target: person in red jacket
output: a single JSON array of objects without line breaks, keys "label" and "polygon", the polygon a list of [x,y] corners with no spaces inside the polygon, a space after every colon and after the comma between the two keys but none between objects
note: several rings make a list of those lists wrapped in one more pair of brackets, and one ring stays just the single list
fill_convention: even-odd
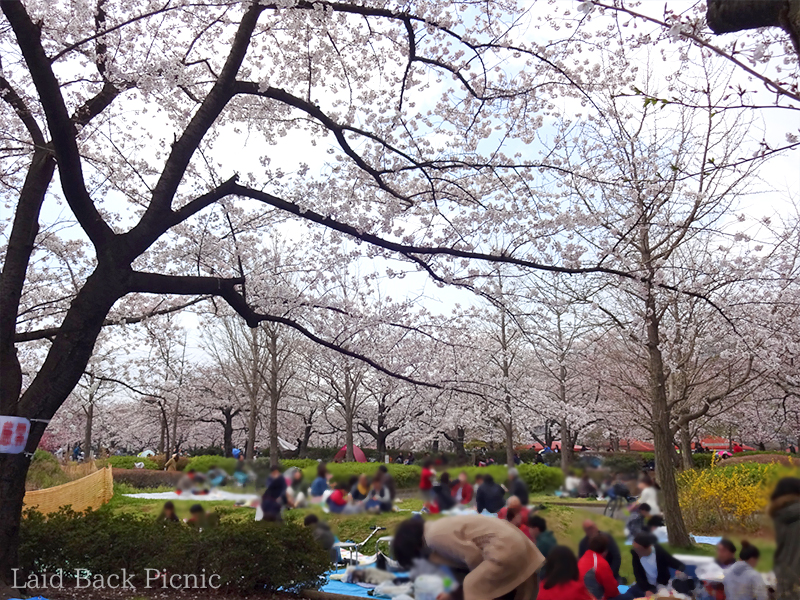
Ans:
[{"label": "person in red jacket", "polygon": [[466,472],[462,471],[459,475],[457,485],[453,488],[452,493],[453,496],[459,504],[467,505],[472,501],[474,492],[473,487],[470,483]]},{"label": "person in red jacket", "polygon": [[555,546],[546,558],[546,574],[540,585],[537,600],[593,600],[580,576],[577,559],[572,550],[565,546]]},{"label": "person in red jacket", "polygon": [[606,558],[608,550],[608,538],[604,535],[596,535],[590,538],[587,551],[578,562],[579,571],[581,579],[587,587],[588,591],[598,600],[608,600],[620,598],[625,598],[620,594],[617,581]]},{"label": "person in red jacket", "polygon": [[432,499],[433,493],[432,491],[435,472],[432,468],[432,462],[430,459],[426,459],[422,468],[419,487],[424,500],[429,503]]}]

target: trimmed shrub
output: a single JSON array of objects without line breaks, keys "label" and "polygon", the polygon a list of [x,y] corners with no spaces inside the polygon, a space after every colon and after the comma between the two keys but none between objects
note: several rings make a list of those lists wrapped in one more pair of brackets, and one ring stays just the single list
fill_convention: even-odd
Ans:
[{"label": "trimmed shrub", "polygon": [[714,455],[710,453],[703,453],[699,454],[693,454],[693,463],[695,468],[704,469],[711,467]]},{"label": "trimmed shrub", "polygon": [[183,473],[177,472],[171,472],[140,469],[119,469],[115,468],[112,470],[114,482],[124,483],[136,488],[141,489],[156,488],[165,486],[175,488]]},{"label": "trimmed shrub", "polygon": [[229,475],[233,474],[238,460],[231,457],[224,457],[213,455],[199,455],[191,458],[184,470],[187,471],[193,469],[198,472],[206,473],[214,466],[221,468],[226,471]]},{"label": "trimmed shrub", "polygon": [[[326,465],[328,470],[333,476],[333,483],[348,483],[351,477],[359,475],[363,473],[373,477],[381,463],[330,463]],[[403,465],[387,464],[390,475],[395,479],[395,484],[398,489],[418,487],[420,477],[421,467],[414,465]],[[317,464],[303,469],[304,477],[309,484],[316,476]]]},{"label": "trimmed shrub", "polygon": [[[555,490],[563,484],[563,475],[560,469],[539,465],[524,464],[519,466],[520,475],[525,481],[532,493],[539,493]],[[332,474],[334,483],[348,483],[350,479],[363,473],[373,477],[381,463],[331,463],[326,466]],[[416,465],[404,465],[388,464],[388,469],[398,489],[412,489],[419,486],[421,467]],[[462,471],[466,472],[469,478],[473,483],[477,474],[491,474],[497,483],[504,483],[507,479],[508,467],[499,465],[495,465],[488,467],[453,467],[446,469],[454,480]],[[303,469],[305,480],[310,483],[316,476],[316,465]]]},{"label": "trimmed shrub", "polygon": [[35,452],[30,464],[26,480],[26,489],[31,490],[43,489],[67,483],[70,479],[63,471],[57,459],[50,453],[42,449],[37,449]]},{"label": "trimmed shrub", "polygon": [[159,468],[158,464],[153,459],[134,456],[111,456],[111,457],[97,461],[97,465],[99,468],[103,468],[109,464],[116,469],[135,469],[135,463],[144,463],[144,469],[151,470],[158,470]]},{"label": "trimmed shrub", "polygon": [[255,591],[293,591],[306,587],[317,588],[322,574],[329,568],[329,556],[313,539],[311,530],[300,525],[257,522],[250,520],[225,520],[200,532],[181,523],[165,523],[133,514],[108,511],[88,511],[84,513],[62,510],[47,517],[35,512],[26,512],[21,524],[19,560],[25,579],[30,574],[54,573],[62,568],[65,582],[74,576],[76,567],[97,575],[119,574],[123,568],[134,575],[133,582],[138,588],[146,585],[147,568],[174,574],[219,575],[219,584],[227,591],[245,594]]},{"label": "trimmed shrub", "polygon": [[619,474],[626,474],[631,475],[639,472],[642,468],[645,462],[641,455],[637,453],[615,453],[603,457],[603,467],[609,469],[612,473]]}]

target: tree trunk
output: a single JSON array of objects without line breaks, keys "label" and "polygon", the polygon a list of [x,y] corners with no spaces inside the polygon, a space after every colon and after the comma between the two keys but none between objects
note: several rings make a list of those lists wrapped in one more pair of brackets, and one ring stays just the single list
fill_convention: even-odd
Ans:
[{"label": "tree trunk", "polygon": [[666,379],[664,371],[663,358],[660,348],[659,324],[657,316],[656,303],[650,289],[646,299],[648,364],[652,410],[656,472],[661,489],[663,504],[662,508],[669,536],[669,543],[676,547],[691,547],[691,541],[680,508],[678,490],[673,461],[675,455],[666,390]]},{"label": "tree trunk", "polygon": [[683,424],[680,429],[681,466],[683,470],[691,470],[694,466],[694,462],[692,456],[692,442],[691,435],[688,424]]},{"label": "tree trunk", "polygon": [[270,402],[269,438],[270,450],[270,466],[275,468],[279,463],[278,422],[278,408],[280,400],[278,348],[277,341],[278,333],[271,329],[267,329],[268,343],[268,348],[270,355],[270,386],[269,384]]},{"label": "tree trunk", "polygon": [[225,456],[230,458],[233,454],[233,422],[234,414],[233,410],[227,409],[229,410],[223,411],[224,418],[223,427],[223,447]]},{"label": "tree trunk", "polygon": [[164,454],[168,448],[165,444],[166,440],[165,439],[165,422],[162,414],[159,416],[160,432],[160,437],[158,447],[158,454]]},{"label": "tree trunk", "polygon": [[351,410],[346,411],[346,424],[345,441],[346,449],[345,462],[354,462],[355,459],[353,446],[354,442],[353,415]]},{"label": "tree trunk", "polygon": [[514,455],[513,422],[510,420],[504,425],[506,441],[505,439],[506,447],[506,462],[508,467],[512,469],[515,465],[514,460]]},{"label": "tree trunk", "polygon": [[91,398],[86,409],[86,418],[84,438],[84,447],[87,461],[91,460],[92,436],[93,420],[94,404]]},{"label": "tree trunk", "polygon": [[[51,419],[78,383],[86,368],[104,320],[116,300],[124,294],[125,282],[120,280],[120,273],[101,264],[89,277],[71,304],[49,351],[37,374],[18,402],[11,402],[10,398],[2,398],[0,404],[13,408],[5,414],[14,414],[33,419]],[[14,455],[0,455],[0,572],[0,577],[9,582],[12,568],[17,567],[17,558],[22,501],[25,491],[25,480],[30,460],[24,454]],[[31,453],[36,449],[44,430],[34,421],[26,450]]]},{"label": "tree trunk", "polygon": [[256,437],[257,419],[258,417],[256,407],[257,404],[255,399],[251,398],[248,422],[248,426],[246,446],[246,458],[252,461],[255,457],[255,449]]},{"label": "tree trunk", "polygon": [[561,469],[566,474],[569,470],[574,458],[574,435],[571,431],[567,423],[566,418],[563,418],[560,425],[561,433]]},{"label": "tree trunk", "polygon": [[299,458],[306,458],[308,454],[308,447],[310,439],[312,432],[312,426],[310,423],[305,425],[304,429],[302,442],[299,446]]}]

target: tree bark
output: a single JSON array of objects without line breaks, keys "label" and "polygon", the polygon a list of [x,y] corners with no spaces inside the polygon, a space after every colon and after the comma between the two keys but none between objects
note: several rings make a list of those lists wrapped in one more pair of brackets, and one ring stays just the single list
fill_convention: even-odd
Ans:
[{"label": "tree bark", "polygon": [[722,34],[766,27],[780,27],[790,36],[796,52],[800,53],[800,0],[709,0],[707,6],[707,21],[710,29],[717,34]]},{"label": "tree bark", "polygon": [[680,429],[681,466],[683,470],[691,470],[694,466],[694,462],[692,456],[692,439],[688,424],[683,424]]},{"label": "tree bark", "polygon": [[669,543],[676,547],[691,547],[691,541],[680,509],[678,489],[673,462],[675,456],[668,403],[666,392],[666,380],[662,355],[660,347],[660,337],[656,303],[651,289],[649,289],[646,299],[648,361],[654,437],[656,472],[663,499],[663,511],[667,529],[669,533]]},{"label": "tree bark", "polygon": [[94,405],[93,398],[91,396],[86,411],[86,419],[84,437],[84,449],[87,461],[91,460],[92,436]]},{"label": "tree bark", "polygon": [[224,419],[222,423],[223,427],[223,447],[225,456],[230,458],[233,454],[233,420],[238,411],[234,411],[234,408],[229,407],[222,410]]},{"label": "tree bark", "polygon": [[279,464],[278,421],[278,409],[281,396],[279,385],[279,378],[278,335],[277,331],[272,328],[267,328],[267,334],[268,350],[270,354],[270,378],[269,383],[270,405],[269,433],[270,455],[270,464],[272,468]]}]

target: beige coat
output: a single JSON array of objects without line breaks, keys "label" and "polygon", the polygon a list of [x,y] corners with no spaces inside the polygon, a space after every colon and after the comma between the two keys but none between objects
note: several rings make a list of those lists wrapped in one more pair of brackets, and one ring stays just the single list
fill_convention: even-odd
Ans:
[{"label": "beige coat", "polygon": [[425,523],[425,542],[432,552],[431,559],[457,568],[465,568],[470,571],[463,583],[464,600],[493,600],[516,590],[515,600],[535,600],[538,592],[538,572],[545,559],[530,539],[516,527],[504,520],[478,515],[468,515],[443,518]]}]

